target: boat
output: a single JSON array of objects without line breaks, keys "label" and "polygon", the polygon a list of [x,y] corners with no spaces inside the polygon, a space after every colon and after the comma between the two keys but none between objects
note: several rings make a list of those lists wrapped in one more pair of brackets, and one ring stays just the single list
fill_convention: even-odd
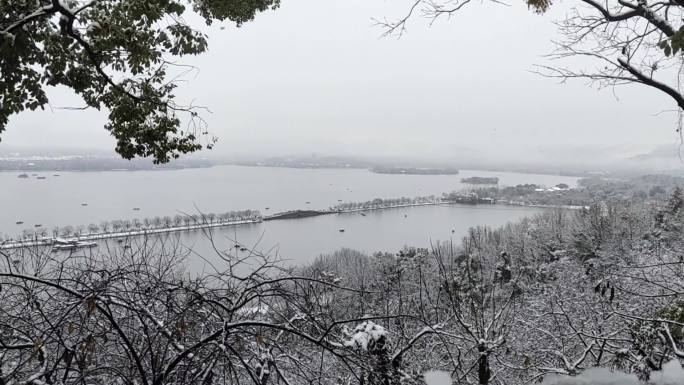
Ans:
[{"label": "boat", "polygon": [[88,203],[81,203],[81,206],[88,206]]},{"label": "boat", "polygon": [[140,211],[140,208],[139,207],[135,207],[134,206],[133,211]]},{"label": "boat", "polygon": [[366,216],[366,214],[362,212],[360,213],[362,216]]},{"label": "boat", "polygon": [[75,250],[83,248],[91,248],[97,246],[97,242],[90,242],[74,240],[69,240],[58,238],[56,238],[53,243],[52,251],[62,251]]},{"label": "boat", "polygon": [[76,245],[55,245],[52,247],[52,251],[54,252],[59,251],[74,250],[78,248]]},{"label": "boat", "polygon": [[305,204],[310,204],[310,201],[306,201]]},{"label": "boat", "polygon": [[22,221],[17,221],[16,224],[19,225],[24,224],[24,222]]},{"label": "boat", "polygon": [[38,176],[37,179],[42,180],[46,179],[46,177],[44,176]]},{"label": "boat", "polygon": [[29,177],[29,175],[24,173],[23,174],[19,174],[18,177],[19,178],[25,179]]},{"label": "boat", "polygon": [[62,175],[58,174],[53,174],[54,177],[59,177]]},{"label": "boat", "polygon": [[271,208],[269,207],[265,207],[265,210],[269,210]]},{"label": "boat", "polygon": [[37,228],[42,227],[42,224],[35,224],[34,227]]},{"label": "boat", "polygon": [[339,229],[340,234],[341,233],[345,232],[345,229],[341,228],[342,229]]}]

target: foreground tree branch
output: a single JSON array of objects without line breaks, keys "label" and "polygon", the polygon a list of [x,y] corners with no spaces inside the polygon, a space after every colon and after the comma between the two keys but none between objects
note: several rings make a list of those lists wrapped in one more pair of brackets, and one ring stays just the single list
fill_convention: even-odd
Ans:
[{"label": "foreground tree branch", "polygon": [[[610,0],[603,2],[592,0],[576,0],[568,15],[557,24],[563,40],[556,42],[557,49],[548,57],[558,62],[571,57],[580,58],[594,69],[580,70],[553,64],[539,66],[541,75],[566,80],[578,78],[589,79],[591,83],[600,87],[612,87],[629,84],[642,84],[665,94],[674,101],[680,111],[684,110],[684,100],[680,74],[684,64],[682,50],[684,46],[684,1],[659,1],[641,0],[637,1],[619,0]],[[438,1],[415,1],[406,16],[394,21],[380,23],[387,34],[403,34],[409,20],[418,13],[432,22],[441,15],[457,15],[459,10],[470,2],[442,0]],[[525,0],[529,7],[537,13],[545,13],[553,4],[548,0]]]},{"label": "foreground tree branch", "polygon": [[84,2],[73,0],[42,0],[34,1],[0,0],[0,135],[6,127],[10,117],[26,110],[42,109],[48,104],[47,87],[65,86],[81,96],[88,107],[108,110],[109,120],[105,127],[117,140],[116,151],[127,160],[137,156],[150,157],[157,163],[167,162],[183,153],[212,148],[217,139],[210,135],[200,113],[206,109],[176,103],[174,91],[179,80],[173,71],[178,57],[201,54],[207,50],[206,36],[183,21],[183,16],[193,11],[208,23],[230,21],[239,25],[253,19],[256,13],[277,7],[280,0],[251,0],[241,3],[218,1],[170,1],[100,0]]}]

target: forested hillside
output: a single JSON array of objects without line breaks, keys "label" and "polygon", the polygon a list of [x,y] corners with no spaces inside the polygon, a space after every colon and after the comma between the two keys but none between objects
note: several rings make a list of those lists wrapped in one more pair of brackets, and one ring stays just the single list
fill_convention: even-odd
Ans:
[{"label": "forested hillside", "polygon": [[664,367],[676,372],[684,357],[684,258],[682,254],[684,223],[684,197],[677,187],[667,199],[636,204],[604,200],[584,210],[550,210],[539,216],[496,229],[474,227],[464,239],[434,244],[431,249],[407,248],[399,252],[368,255],[346,249],[321,257],[309,266],[289,268],[269,257],[255,253],[240,260],[217,248],[222,264],[211,264],[201,278],[189,274],[184,267],[184,256],[179,245],[148,240],[140,241],[134,251],[113,249],[108,253],[58,260],[37,248],[2,254],[0,303],[1,384],[121,383],[126,384],[310,384],[421,384],[426,370],[446,370],[455,384],[524,384],[551,381],[554,375],[578,376],[597,366],[645,382],[654,381]]},{"label": "forested hillside", "polygon": [[[382,348],[368,348],[368,356],[391,362],[389,376],[402,377],[435,368],[450,372],[456,383],[493,383],[520,384],[539,381],[550,373],[576,375],[590,367],[599,366],[637,375],[643,382],[672,359],[683,359],[684,325],[682,233],[683,217],[681,190],[677,189],[671,198],[658,207],[603,203],[578,212],[555,211],[498,229],[474,228],[462,242],[437,244],[432,250],[408,249],[400,253],[369,256],[346,250],[322,258],[310,269],[332,274],[352,287],[374,293],[335,297],[331,311],[336,320],[345,316],[382,315],[386,317],[375,322],[386,331],[386,341]],[[375,368],[375,373],[383,372],[382,365]]]}]

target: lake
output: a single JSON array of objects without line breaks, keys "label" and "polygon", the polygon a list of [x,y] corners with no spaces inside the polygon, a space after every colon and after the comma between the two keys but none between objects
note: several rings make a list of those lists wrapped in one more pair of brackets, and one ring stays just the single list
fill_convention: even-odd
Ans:
[{"label": "lake", "polygon": [[[242,256],[251,251],[241,251],[232,247],[237,242],[249,249],[254,249],[289,261],[294,264],[311,261],[318,255],[343,248],[350,248],[369,253],[379,251],[396,252],[405,246],[428,248],[437,242],[448,242],[452,240],[457,244],[470,227],[479,225],[498,226],[540,213],[543,209],[527,207],[492,205],[446,205],[442,206],[426,206],[370,211],[364,216],[359,213],[337,214],[300,219],[269,221],[251,225],[214,229],[211,233],[215,243],[221,251],[227,251],[234,255]],[[181,235],[182,243],[202,255],[214,260],[207,236],[201,232],[186,232]]]},{"label": "lake", "polygon": [[[260,210],[264,214],[294,209],[325,209],[342,201],[365,201],[377,198],[406,197],[436,195],[466,188],[459,179],[472,176],[499,177],[501,186],[532,183],[550,186],[560,183],[576,186],[577,178],[563,176],[465,170],[458,175],[399,175],[377,174],[362,169],[302,169],[232,166],[217,166],[212,168],[156,171],[61,172],[58,178],[51,172],[38,173],[47,179],[17,179],[18,172],[0,172],[0,233],[16,237],[24,229],[39,224],[49,229],[53,226],[100,224],[103,220],[128,219],[180,214],[215,213],[246,209]],[[215,230],[216,236],[227,244],[235,240],[249,246],[257,245],[260,250],[278,252],[281,257],[295,261],[306,261],[321,253],[329,252],[344,246],[371,252],[380,250],[395,251],[406,245],[426,247],[430,241],[459,239],[469,227],[476,225],[498,226],[540,212],[537,208],[501,206],[467,206],[457,205],[405,208],[359,214],[330,215],[296,220],[273,221],[252,225]],[[182,234],[183,242],[200,250],[207,245],[198,233]]]}]

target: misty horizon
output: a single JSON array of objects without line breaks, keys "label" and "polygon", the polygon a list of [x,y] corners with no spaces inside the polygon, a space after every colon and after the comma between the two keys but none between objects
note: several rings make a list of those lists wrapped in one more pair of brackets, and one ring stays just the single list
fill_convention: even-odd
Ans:
[{"label": "misty horizon", "polygon": [[[450,156],[430,156],[411,154],[396,155],[362,154],[352,152],[326,153],[320,151],[269,153],[244,153],[222,154],[217,151],[205,151],[181,156],[176,162],[182,164],[187,161],[208,161],[207,165],[230,164],[261,164],[272,161],[299,162],[309,162],[316,167],[340,167],[347,161],[351,167],[369,168],[377,166],[424,167],[451,167],[477,170],[538,172],[543,173],[572,173],[581,175],[593,172],[604,172],[628,175],[655,173],[681,174],[680,170],[684,164],[681,158],[681,143],[667,145],[647,146],[641,149],[592,145],[559,147],[547,146],[541,150],[507,154],[502,156],[475,148],[461,148]],[[97,159],[112,159],[121,167],[131,162],[137,164],[151,164],[151,159],[140,158],[127,161],[110,149],[55,147],[5,146],[0,148],[0,159],[10,160],[70,157],[81,157]],[[173,161],[165,168],[175,166]]]},{"label": "misty horizon", "polygon": [[[316,153],[341,156],[402,158],[449,161],[458,160],[464,154],[497,162],[539,162],[576,160],[575,152],[605,151],[614,160],[645,154],[659,146],[677,145],[676,115],[668,111],[669,101],[658,92],[634,86],[617,87],[613,90],[590,88],[581,80],[563,83],[532,73],[536,65],[550,62],[542,56],[551,52],[557,35],[553,22],[564,16],[568,8],[561,4],[542,17],[529,12],[523,2],[505,6],[489,4],[468,8],[451,20],[439,19],[430,26],[427,19],[415,18],[402,38],[382,37],[384,31],[372,19],[397,18],[407,11],[405,2],[361,1],[338,3],[307,1],[284,3],[278,10],[265,12],[240,28],[218,24],[204,29],[209,36],[209,52],[198,57],[186,57],[186,64],[197,66],[178,88],[178,99],[208,108],[212,113],[203,113],[210,133],[220,138],[213,151],[205,151],[202,156],[284,156]],[[11,118],[0,147],[13,146],[96,149],[112,152],[116,141],[102,128],[106,120],[106,112],[64,110],[59,107],[78,107],[83,103],[65,89],[50,89],[51,105],[46,111],[24,112]],[[472,34],[479,22],[469,15],[488,11],[491,27]],[[508,43],[491,50],[485,43],[503,35]],[[515,28],[509,28],[505,21],[512,16],[522,19]],[[584,66],[583,62],[573,59],[569,62]]]}]

